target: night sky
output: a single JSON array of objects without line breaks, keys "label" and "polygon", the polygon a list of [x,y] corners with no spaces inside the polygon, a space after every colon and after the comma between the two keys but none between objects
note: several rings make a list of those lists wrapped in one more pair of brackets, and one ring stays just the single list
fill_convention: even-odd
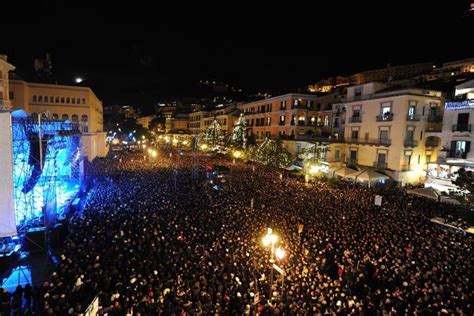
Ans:
[{"label": "night sky", "polygon": [[17,73],[26,79],[33,75],[33,60],[51,52],[55,79],[60,83],[71,84],[75,76],[82,76],[105,104],[133,104],[146,107],[166,98],[194,94],[198,80],[218,79],[250,92],[269,90],[290,90],[305,86],[331,75],[346,75],[360,71],[407,63],[434,61],[439,62],[474,57],[472,47],[473,17],[467,15],[470,1],[423,1],[424,5],[415,2],[391,1],[370,2],[350,1],[351,5],[333,0],[331,5],[275,4],[262,8],[255,1],[251,4],[219,2],[214,5],[190,5],[183,1],[171,7],[167,1],[128,1],[123,4],[109,1],[38,1],[5,6],[9,13],[1,26],[9,34],[0,43],[0,51],[9,55],[9,61],[17,66]]}]

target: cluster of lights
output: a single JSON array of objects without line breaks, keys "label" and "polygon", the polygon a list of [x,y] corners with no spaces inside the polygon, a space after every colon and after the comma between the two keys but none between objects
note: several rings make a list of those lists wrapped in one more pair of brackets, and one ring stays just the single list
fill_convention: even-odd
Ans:
[{"label": "cluster of lights", "polygon": [[274,247],[277,242],[279,238],[277,235],[272,233],[272,229],[268,227],[267,233],[262,239],[262,243],[264,247],[268,247],[271,246],[272,251],[274,251],[275,256],[280,260],[282,260],[286,255],[286,253],[284,249],[280,247],[274,249]]}]

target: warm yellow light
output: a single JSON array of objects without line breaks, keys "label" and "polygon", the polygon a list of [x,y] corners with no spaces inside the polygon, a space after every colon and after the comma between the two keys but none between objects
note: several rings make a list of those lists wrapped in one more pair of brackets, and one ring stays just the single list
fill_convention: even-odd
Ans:
[{"label": "warm yellow light", "polygon": [[234,158],[238,159],[242,157],[242,152],[238,150],[236,151],[234,151],[233,156]]},{"label": "warm yellow light", "polygon": [[276,249],[275,252],[276,257],[280,260],[284,258],[286,255],[286,253],[284,249],[279,247],[279,248]]},{"label": "warm yellow light", "polygon": [[146,146],[145,143],[144,145],[143,143],[142,148],[144,148],[145,150]]},{"label": "warm yellow light", "polygon": [[152,153],[152,149],[150,148],[146,151],[150,154]]},{"label": "warm yellow light", "polygon": [[157,157],[157,151],[153,151],[152,153],[152,157],[155,157],[153,158]]},{"label": "warm yellow light", "polygon": [[178,139],[173,139],[173,143],[177,144],[178,143]]},{"label": "warm yellow light", "polygon": [[143,134],[141,138],[144,139],[145,139],[145,136]]},{"label": "warm yellow light", "polygon": [[186,140],[181,143],[186,146],[188,143]]},{"label": "warm yellow light", "polygon": [[313,175],[317,174],[320,170],[320,167],[316,165],[310,165],[309,170],[309,172],[312,176]]},{"label": "warm yellow light", "polygon": [[275,244],[278,239],[278,236],[275,235],[270,233],[265,235],[262,240],[263,245],[266,247],[272,244]]},{"label": "warm yellow light", "polygon": [[113,138],[112,144],[117,145],[115,144],[119,144],[120,140],[119,142],[119,139],[115,138],[114,140]]},{"label": "warm yellow light", "polygon": [[201,150],[205,150],[209,147],[208,146],[207,144],[203,144],[200,146]]}]

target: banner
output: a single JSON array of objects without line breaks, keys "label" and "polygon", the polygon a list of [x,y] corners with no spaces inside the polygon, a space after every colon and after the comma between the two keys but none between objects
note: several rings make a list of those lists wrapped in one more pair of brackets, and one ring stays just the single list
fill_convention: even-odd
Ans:
[{"label": "banner", "polygon": [[12,140],[12,136],[11,117],[10,112],[0,112],[0,185],[1,183],[0,192],[0,237],[5,237],[17,235],[15,220],[15,213],[13,193],[13,163]]}]

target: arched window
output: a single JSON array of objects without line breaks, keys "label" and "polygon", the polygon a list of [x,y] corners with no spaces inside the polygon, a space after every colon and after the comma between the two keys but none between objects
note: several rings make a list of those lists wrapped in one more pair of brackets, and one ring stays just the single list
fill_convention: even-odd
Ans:
[{"label": "arched window", "polygon": [[82,115],[81,118],[81,122],[83,123],[87,123],[88,121],[88,116],[86,115]]},{"label": "arched window", "polygon": [[68,96],[66,99],[66,103],[70,103],[70,98]]},{"label": "arched window", "polygon": [[72,116],[72,122],[77,123],[78,123],[78,115],[74,114]]},{"label": "arched window", "polygon": [[32,112],[34,113],[31,113],[31,118],[33,119],[37,119],[38,118],[38,114],[36,112]]},{"label": "arched window", "polygon": [[63,114],[62,116],[62,120],[69,120],[69,118],[68,114]]},{"label": "arched window", "polygon": [[57,113],[53,113],[52,117],[53,117],[54,120],[58,120],[59,119],[59,115]]}]

